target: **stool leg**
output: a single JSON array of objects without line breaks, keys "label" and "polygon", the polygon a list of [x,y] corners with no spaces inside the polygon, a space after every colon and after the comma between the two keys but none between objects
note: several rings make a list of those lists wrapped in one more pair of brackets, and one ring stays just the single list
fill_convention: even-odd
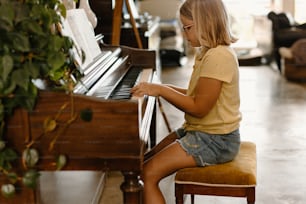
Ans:
[{"label": "stool leg", "polygon": [[247,191],[247,203],[250,204],[255,204],[255,187],[251,187],[253,188],[249,188]]},{"label": "stool leg", "polygon": [[184,204],[184,199],[183,186],[178,184],[175,184],[175,198],[176,204]]},{"label": "stool leg", "polygon": [[176,196],[175,198],[176,204],[184,204],[184,200],[182,195],[182,197],[180,196]]},{"label": "stool leg", "polygon": [[189,195],[191,196],[191,204],[194,204],[194,196],[195,198],[194,194]]}]

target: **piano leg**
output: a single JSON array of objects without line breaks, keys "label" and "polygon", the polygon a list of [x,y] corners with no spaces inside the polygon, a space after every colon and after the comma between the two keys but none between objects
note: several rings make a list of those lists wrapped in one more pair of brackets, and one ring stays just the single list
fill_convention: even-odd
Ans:
[{"label": "piano leg", "polygon": [[124,204],[142,204],[142,196],[143,186],[140,179],[139,174],[139,172],[122,172],[123,176],[124,176],[124,180],[120,187],[123,193]]}]

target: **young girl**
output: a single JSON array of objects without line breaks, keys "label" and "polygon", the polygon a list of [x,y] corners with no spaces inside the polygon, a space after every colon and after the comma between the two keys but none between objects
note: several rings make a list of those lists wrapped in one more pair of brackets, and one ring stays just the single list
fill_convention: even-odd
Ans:
[{"label": "young girl", "polygon": [[240,143],[239,124],[241,117],[239,109],[240,104],[239,87],[239,74],[237,57],[229,45],[237,40],[232,36],[230,31],[227,13],[222,0],[186,0],[182,5],[180,9],[180,17],[185,38],[194,47],[199,47],[200,51],[196,54],[192,75],[190,79],[188,90],[169,85],[146,83],[141,83],[132,89],[132,93],[137,96],[149,95],[162,97],[167,101],[175,106],[179,109],[185,112],[185,121],[182,127],[166,137],[155,147],[145,155],[145,161],[143,174],[144,188],[144,204],[164,204],[165,200],[162,193],[158,187],[160,180],[182,168],[210,165],[231,161],[236,155],[239,150]]}]

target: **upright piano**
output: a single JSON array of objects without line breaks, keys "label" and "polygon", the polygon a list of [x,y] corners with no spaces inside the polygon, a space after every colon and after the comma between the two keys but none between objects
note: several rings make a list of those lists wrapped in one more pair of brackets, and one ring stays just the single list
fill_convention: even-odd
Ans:
[{"label": "upright piano", "polygon": [[[130,95],[130,88],[142,81],[153,81],[157,80],[155,72],[157,68],[155,51],[144,50],[122,46],[111,46],[101,44],[101,54],[84,69],[84,76],[81,81],[74,89],[73,97],[61,91],[51,91],[45,90],[39,91],[39,97],[34,110],[30,112],[20,109],[16,110],[8,122],[7,135],[6,139],[20,155],[29,141],[35,141],[32,147],[37,149],[41,156],[37,167],[41,170],[57,170],[53,159],[60,154],[68,155],[68,162],[63,170],[78,170],[121,171],[125,180],[121,185],[124,200],[125,204],[136,204],[141,203],[142,184],[139,178],[143,168],[143,155],[149,145],[154,145],[155,139],[155,123],[156,109],[155,98],[148,96],[137,98]],[[15,203],[37,203],[37,196],[34,191],[23,188],[10,202]],[[45,132],[43,127],[46,119],[57,117],[57,130],[61,133]],[[77,115],[72,123],[66,126],[60,122],[69,120],[75,112]],[[56,137],[58,137],[52,149],[50,149],[50,142]],[[23,169],[21,161],[17,169]],[[87,114],[87,119],[82,118],[82,114]]]}]

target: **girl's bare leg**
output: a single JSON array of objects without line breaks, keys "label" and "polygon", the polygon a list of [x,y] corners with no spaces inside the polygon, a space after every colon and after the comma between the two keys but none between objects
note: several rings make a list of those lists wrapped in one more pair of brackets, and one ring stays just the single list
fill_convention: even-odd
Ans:
[{"label": "girl's bare leg", "polygon": [[178,138],[176,132],[172,132],[167,136],[155,146],[149,151],[150,152],[145,153],[144,158],[145,163],[148,160],[157,153],[163,149],[167,146],[172,143]]},{"label": "girl's bare leg", "polygon": [[144,179],[144,204],[165,204],[165,200],[160,190],[158,185],[160,180],[173,173],[179,169],[187,167],[192,167],[196,165],[194,158],[186,153],[177,142],[173,142],[173,143],[169,145],[162,150],[157,153],[149,160],[145,163],[144,168],[143,181]]}]

